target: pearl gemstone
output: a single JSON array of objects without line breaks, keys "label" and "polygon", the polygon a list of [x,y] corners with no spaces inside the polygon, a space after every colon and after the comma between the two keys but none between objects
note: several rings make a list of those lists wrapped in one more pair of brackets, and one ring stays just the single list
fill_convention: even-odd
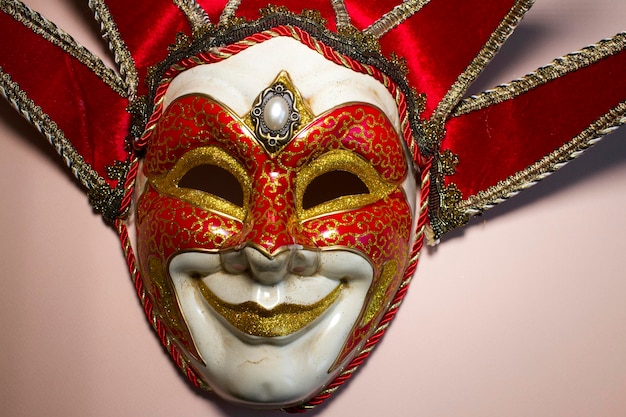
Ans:
[{"label": "pearl gemstone", "polygon": [[281,96],[277,95],[268,100],[265,106],[263,114],[263,120],[265,124],[270,130],[277,131],[282,130],[288,121],[290,112],[290,107],[287,101]]}]

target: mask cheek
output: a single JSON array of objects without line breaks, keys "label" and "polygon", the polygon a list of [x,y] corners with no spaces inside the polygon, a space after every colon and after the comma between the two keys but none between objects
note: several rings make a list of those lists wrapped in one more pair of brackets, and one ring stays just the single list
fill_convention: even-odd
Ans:
[{"label": "mask cheek", "polygon": [[383,199],[360,209],[331,214],[302,222],[303,230],[321,249],[342,247],[362,254],[374,267],[374,278],[363,303],[359,317],[336,362],[341,363],[359,349],[365,341],[374,331],[393,298],[402,280],[403,274],[408,262],[412,221],[411,210],[404,195],[400,190],[396,190]]},{"label": "mask cheek", "polygon": [[158,256],[164,263],[175,253],[187,250],[202,250],[213,251],[221,249],[229,239],[241,232],[242,226],[239,221],[201,209],[191,204],[176,198],[161,194],[148,185],[147,189],[139,199],[137,207],[137,235],[140,261],[150,256]]},{"label": "mask cheek", "polygon": [[201,362],[200,357],[179,306],[176,293],[167,270],[168,261],[174,254],[190,250],[201,250],[214,251],[219,249],[233,236],[240,232],[242,226],[238,221],[203,210],[179,199],[158,193],[153,187],[147,184],[145,192],[137,200],[137,244],[139,267],[142,273],[144,287],[163,324],[168,328],[169,332],[188,354]]},{"label": "mask cheek", "polygon": [[401,190],[396,190],[384,198],[363,208],[342,212],[333,213],[306,220],[302,224],[303,234],[319,248],[344,247],[361,252],[373,264],[375,271],[379,274],[384,263],[394,259],[400,267],[404,267],[407,259],[412,220],[411,210]]}]

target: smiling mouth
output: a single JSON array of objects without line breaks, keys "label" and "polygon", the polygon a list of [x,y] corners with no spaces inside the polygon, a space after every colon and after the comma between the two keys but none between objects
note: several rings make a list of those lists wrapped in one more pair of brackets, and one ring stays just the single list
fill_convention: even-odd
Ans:
[{"label": "smiling mouth", "polygon": [[194,280],[194,284],[199,290],[206,301],[213,309],[229,323],[237,329],[251,336],[266,337],[280,337],[292,334],[307,326],[326,311],[337,299],[343,288],[343,283],[341,283],[325,297],[311,305],[289,304],[281,304],[269,310],[254,302],[248,301],[238,304],[227,303],[216,296],[206,285],[203,280]]}]

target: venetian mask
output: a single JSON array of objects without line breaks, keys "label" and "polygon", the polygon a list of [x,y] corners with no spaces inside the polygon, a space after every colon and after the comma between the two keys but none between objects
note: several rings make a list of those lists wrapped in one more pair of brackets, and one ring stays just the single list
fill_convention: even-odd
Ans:
[{"label": "venetian mask", "polygon": [[191,359],[192,366],[213,390],[229,400],[257,406],[283,406],[299,403],[319,391],[357,354],[376,327],[400,285],[408,262],[416,199],[414,169],[408,158],[395,99],[379,81],[329,61],[291,37],[267,40],[221,62],[198,65],[177,75],[167,87],[144,159],[136,205],[138,258],[148,292],[167,317],[167,324]]},{"label": "venetian mask", "polygon": [[211,1],[133,2],[94,0],[89,3],[115,58],[115,70],[19,1],[0,2],[0,30],[10,42],[0,44],[0,92],[45,135],[87,191],[91,204],[118,232],[141,305],[168,353],[193,384],[241,405],[299,412],[320,404],[351,376],[379,341],[405,295],[424,242],[436,243],[438,238],[556,170],[624,120],[625,77],[615,77],[626,65],[626,37],[623,33],[553,62],[518,80],[468,98],[464,94],[531,6],[531,0],[363,2],[340,0],[314,3],[317,10],[305,10],[299,0],[281,0],[279,6],[229,0],[226,4]]}]

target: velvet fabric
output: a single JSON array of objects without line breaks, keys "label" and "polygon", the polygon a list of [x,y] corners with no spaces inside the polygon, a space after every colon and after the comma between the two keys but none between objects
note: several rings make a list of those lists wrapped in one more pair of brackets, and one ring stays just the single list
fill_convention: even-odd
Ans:
[{"label": "velvet fabric", "polygon": [[[432,0],[416,14],[381,38],[382,51],[387,55],[393,52],[406,60],[409,71],[407,77],[411,85],[420,93],[425,93],[427,101],[422,117],[428,118],[452,85],[481,49],[500,22],[514,5],[521,2],[510,0]],[[359,28],[367,27],[383,14],[392,9],[396,2],[366,2],[350,1],[347,6],[355,25]]]},{"label": "velvet fabric", "polygon": [[191,32],[187,19],[180,9],[175,5],[174,1],[162,0],[152,0],[148,2],[142,2],[136,1],[131,3],[121,0],[112,0],[106,2],[108,8],[122,38],[132,57],[139,76],[138,95],[145,95],[147,91],[145,81],[149,67],[154,65],[165,59],[169,52],[167,47],[175,43],[177,33],[183,33],[190,36]]},{"label": "velvet fabric", "polygon": [[[565,143],[626,97],[626,83],[623,76],[626,61],[622,53],[538,87],[513,99],[448,121],[442,147],[459,155],[460,162],[455,175],[447,178],[446,183],[455,182],[465,198],[487,188],[521,170]],[[129,100],[114,92],[86,66],[5,13],[0,13],[0,35],[13,41],[0,43],[0,66],[63,132],[76,150],[93,169],[113,187],[118,183],[107,176],[106,167],[129,158],[132,153],[126,145],[130,118],[126,110]],[[521,0],[431,0],[417,13],[381,38],[383,53],[388,56],[392,52],[406,60],[409,71],[407,78],[418,93],[426,93],[426,103],[422,118],[427,120],[450,88],[464,72],[512,9],[522,12],[528,2]],[[130,3],[120,0],[109,0],[106,5],[123,42],[129,51],[138,75],[136,96],[147,94],[145,79],[149,68],[165,58],[178,33],[192,34],[186,15],[170,0]],[[365,29],[399,4],[398,0],[370,2],[345,0],[346,8],[355,27]],[[331,30],[335,30],[335,15],[330,1],[277,0],[271,3],[299,13],[304,9],[317,9],[326,20]],[[227,0],[198,0],[198,5],[204,9],[213,24],[218,22]],[[267,2],[248,0],[238,7],[236,16],[255,20]],[[452,98],[453,104],[460,99],[466,88],[464,83]],[[515,26],[515,20],[507,17],[509,25]]]},{"label": "velvet fabric", "polygon": [[455,183],[465,199],[524,169],[568,142],[601,116],[626,99],[626,83],[623,78],[626,65],[626,50],[618,54],[537,87],[516,98],[468,114],[453,118],[447,124],[447,134],[443,143],[443,149],[449,149],[460,157],[455,175],[447,177],[447,183]]},{"label": "velvet fabric", "polygon": [[16,40],[13,42],[0,42],[0,66],[61,130],[77,151],[92,168],[102,177],[108,180],[113,187],[117,182],[107,178],[105,167],[117,160],[122,162],[129,157],[124,145],[130,119],[126,110],[127,100],[118,95],[86,66],[71,56],[33,32],[7,14],[0,13],[0,38]]}]

